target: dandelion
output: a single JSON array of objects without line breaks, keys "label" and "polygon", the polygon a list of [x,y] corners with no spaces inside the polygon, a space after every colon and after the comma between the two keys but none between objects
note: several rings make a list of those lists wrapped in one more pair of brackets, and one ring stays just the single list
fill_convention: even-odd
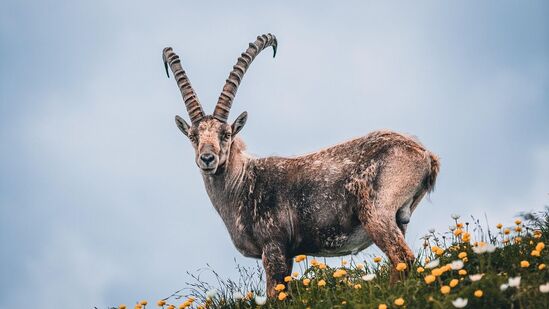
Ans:
[{"label": "dandelion", "polygon": [[419,273],[423,273],[424,272],[424,268],[420,266],[420,267],[417,268],[417,272]]},{"label": "dandelion", "polygon": [[320,287],[324,287],[326,285],[326,281],[322,279],[316,284]]},{"label": "dandelion", "polygon": [[451,288],[450,287],[445,285],[446,286],[442,286],[440,289],[441,293],[445,295],[450,293]]},{"label": "dandelion", "polygon": [[464,308],[466,305],[467,307],[468,299],[465,299],[460,297],[452,301],[452,305],[456,308]]},{"label": "dandelion", "polygon": [[157,306],[159,307],[163,307],[162,306],[166,305],[166,301],[164,300],[160,300],[157,302]]},{"label": "dandelion", "polygon": [[394,303],[396,306],[400,306],[404,305],[405,302],[403,298],[399,298],[395,299]]},{"label": "dandelion", "polygon": [[398,263],[396,266],[396,270],[398,271],[402,271],[406,269],[407,267],[408,266],[404,263]]},{"label": "dandelion", "polygon": [[546,265],[542,263],[542,265],[541,263],[538,267],[538,270],[542,270],[546,268]]},{"label": "dandelion", "polygon": [[545,244],[542,242],[538,242],[535,248],[537,251],[541,251],[545,248]]},{"label": "dandelion", "polygon": [[507,290],[509,286],[509,285],[505,283],[500,285],[500,290],[503,291]]},{"label": "dandelion", "polygon": [[460,269],[462,270],[459,270],[458,274],[462,276],[463,276],[467,275],[467,271],[464,269]]},{"label": "dandelion", "polygon": [[520,262],[520,266],[523,268],[527,268],[531,265],[530,264],[528,261],[524,260]]},{"label": "dandelion", "polygon": [[380,263],[382,260],[382,258],[378,256],[376,257],[374,257],[373,261],[376,263]]},{"label": "dandelion", "polygon": [[373,280],[376,276],[375,274],[367,274],[363,276],[362,275],[362,279],[365,281],[369,281]]},{"label": "dandelion", "polygon": [[523,222],[519,219],[516,219],[515,222],[516,225],[519,225]]},{"label": "dandelion", "polygon": [[549,282],[546,283],[539,286],[539,289],[541,293],[549,293]]},{"label": "dandelion", "polygon": [[505,230],[504,228],[504,233],[505,235],[509,235],[510,233],[510,229],[506,228]]},{"label": "dandelion", "polygon": [[426,284],[430,284],[436,280],[436,277],[432,275],[427,275],[427,277],[426,275],[424,279],[426,283]]},{"label": "dandelion", "polygon": [[284,290],[287,287],[283,284],[277,284],[275,287],[275,291],[279,292]]},{"label": "dandelion", "polygon": [[278,299],[281,301],[285,300],[287,298],[287,294],[284,292],[280,292],[278,296]]},{"label": "dandelion", "polygon": [[267,297],[266,296],[262,296],[256,295],[254,300],[257,305],[261,305],[260,306],[265,304],[267,300]]},{"label": "dandelion", "polygon": [[521,232],[522,230],[523,229],[519,226],[515,227],[515,229],[516,232]]},{"label": "dandelion", "polygon": [[499,223],[495,226],[499,229],[500,229],[504,226],[500,223]]},{"label": "dandelion", "polygon": [[463,233],[462,229],[459,228],[457,229],[452,233],[456,236],[458,236],[462,234]]},{"label": "dandelion", "polygon": [[449,286],[452,288],[453,288],[458,285],[459,281],[458,279],[453,279],[449,282]]},{"label": "dandelion", "polygon": [[302,282],[304,286],[308,286],[309,285],[311,280],[307,278],[304,278]]},{"label": "dandelion", "polygon": [[536,250],[532,250],[534,251],[531,251],[531,256],[538,257],[540,256],[540,251]]},{"label": "dandelion", "polygon": [[354,289],[361,289],[362,288],[361,284],[355,284],[354,287]]},{"label": "dandelion", "polygon": [[327,267],[325,263],[319,263],[318,266],[319,269],[326,269]]},{"label": "dandelion", "polygon": [[519,276],[511,278],[508,279],[508,283],[509,287],[519,287],[521,281],[521,277]]},{"label": "dandelion", "polygon": [[460,216],[459,214],[452,214],[451,217],[452,219],[457,220],[461,217]]},{"label": "dandelion", "polygon": [[387,305],[385,304],[379,304],[378,307],[378,309],[387,309]]},{"label": "dandelion", "polygon": [[284,279],[285,282],[290,282],[292,279],[292,277],[290,276],[286,276]]},{"label": "dandelion", "polygon": [[484,275],[485,274],[476,274],[474,275],[469,275],[469,279],[473,282],[480,280]]},{"label": "dandelion", "polygon": [[443,273],[442,269],[438,268],[436,268],[432,270],[431,273],[433,276],[437,277],[442,275]]},{"label": "dandelion", "polygon": [[461,252],[458,254],[458,258],[462,259],[466,257],[467,257],[467,252]]},{"label": "dandelion", "polygon": [[477,290],[474,292],[474,296],[478,298],[481,298],[483,295],[483,291],[479,289],[480,290]]},{"label": "dandelion", "polygon": [[299,263],[300,262],[304,261],[306,259],[306,255],[299,255],[294,258],[295,262]]},{"label": "dandelion", "polygon": [[346,271],[342,269],[340,269],[336,270],[333,274],[334,279],[335,278],[339,278],[344,276],[348,273]]},{"label": "dandelion", "polygon": [[464,265],[463,261],[459,260],[457,260],[453,261],[450,265],[451,269],[454,270],[458,270],[462,269]]},{"label": "dandelion", "polygon": [[471,236],[470,233],[467,232],[463,233],[462,238],[462,240],[465,242],[469,242],[471,240]]},{"label": "dandelion", "polygon": [[357,263],[356,266],[356,268],[360,270],[364,270],[365,269],[365,265],[362,263]]},{"label": "dandelion", "polygon": [[435,260],[429,262],[425,265],[426,266],[424,267],[429,269],[437,267],[440,263],[439,259],[435,259]]}]

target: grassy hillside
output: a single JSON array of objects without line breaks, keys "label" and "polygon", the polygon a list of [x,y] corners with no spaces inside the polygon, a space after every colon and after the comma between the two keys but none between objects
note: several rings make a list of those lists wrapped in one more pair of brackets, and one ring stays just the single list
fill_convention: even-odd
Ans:
[{"label": "grassy hillside", "polygon": [[199,276],[194,276],[195,280],[189,287],[153,304],[139,303],[130,307],[139,308],[152,307],[171,308],[396,308],[549,308],[549,248],[545,248],[549,235],[549,207],[545,212],[525,215],[508,226],[500,224],[484,230],[477,220],[465,220],[454,215],[449,230],[441,232],[431,231],[422,238],[423,246],[413,267],[402,264],[396,266],[400,280],[391,282],[391,265],[379,256],[367,261],[342,260],[340,267],[330,268],[320,260],[303,256],[295,257],[298,271],[287,277],[288,287],[280,284],[278,298],[265,300],[260,269],[253,270],[240,268],[241,277],[237,282],[218,278],[218,286],[213,287],[200,280]]}]

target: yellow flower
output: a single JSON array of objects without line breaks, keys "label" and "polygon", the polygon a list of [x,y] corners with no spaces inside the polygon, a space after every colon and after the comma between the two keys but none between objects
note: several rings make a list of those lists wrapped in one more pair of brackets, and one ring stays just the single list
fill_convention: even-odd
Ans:
[{"label": "yellow flower", "polygon": [[402,271],[406,269],[407,267],[408,266],[404,263],[398,263],[396,266],[396,270],[398,271]]},{"label": "yellow flower", "polygon": [[522,239],[522,238],[517,236],[517,237],[514,238],[515,245],[516,244],[521,243]]},{"label": "yellow flower", "polygon": [[347,304],[347,300],[346,302],[345,300],[340,303],[343,305]]},{"label": "yellow flower", "polygon": [[518,225],[519,225],[523,222],[519,219],[517,219],[516,221],[515,219],[515,224]]},{"label": "yellow flower", "polygon": [[515,229],[516,232],[521,232],[522,230],[523,229],[519,226],[515,227]]},{"label": "yellow flower", "polygon": [[275,286],[275,290],[278,291],[282,291],[286,288],[284,284],[278,284]]},{"label": "yellow flower", "polygon": [[542,263],[542,265],[541,263],[538,267],[539,270],[542,270],[546,268],[546,265]]},{"label": "yellow flower", "polygon": [[248,291],[246,294],[246,299],[251,300],[253,298],[254,294],[252,291]]},{"label": "yellow flower", "polygon": [[381,257],[377,256],[378,257],[374,257],[373,261],[376,263],[380,263],[382,259]]},{"label": "yellow flower", "polygon": [[528,261],[524,260],[520,262],[520,266],[523,268],[526,268],[530,266],[530,263]]},{"label": "yellow flower", "polygon": [[356,268],[360,270],[364,270],[365,266],[363,263],[357,263],[356,266]]},{"label": "yellow flower", "polygon": [[319,265],[319,262],[315,259],[314,258],[310,261],[311,265],[311,266],[315,267]]},{"label": "yellow flower", "polygon": [[461,223],[457,223],[456,226],[458,228],[462,228],[463,227],[463,223],[459,222]]},{"label": "yellow flower", "polygon": [[466,257],[461,260],[464,262],[464,263],[468,261],[468,258]]},{"label": "yellow flower", "polygon": [[510,229],[506,228],[505,230],[504,228],[504,234],[506,235],[510,234]]},{"label": "yellow flower", "polygon": [[304,280],[303,278],[303,282],[302,280],[304,286],[308,286],[309,285],[311,280],[307,278],[305,278]]},{"label": "yellow flower", "polygon": [[191,303],[195,301],[197,299],[193,296],[190,296],[188,299],[188,301],[192,302]]},{"label": "yellow flower", "polygon": [[396,306],[400,306],[404,305],[405,302],[403,298],[399,298],[395,299],[394,303]]},{"label": "yellow flower", "polygon": [[540,251],[534,250],[531,252],[531,256],[538,257],[540,256]]},{"label": "yellow flower", "polygon": [[293,278],[297,278],[299,275],[299,273],[297,272],[293,272],[292,275]]},{"label": "yellow flower", "polygon": [[333,274],[334,279],[335,278],[339,278],[344,276],[348,273],[346,271],[342,269],[340,269],[336,270]]},{"label": "yellow flower", "polygon": [[435,254],[439,256],[443,254],[444,253],[444,249],[438,248],[435,252]]},{"label": "yellow flower", "polygon": [[537,246],[535,247],[537,251],[541,251],[545,248],[545,244],[543,242],[539,242],[535,245]]},{"label": "yellow flower", "polygon": [[378,307],[378,309],[387,309],[387,305],[385,304],[379,304]]},{"label": "yellow flower", "polygon": [[290,276],[286,276],[284,279],[285,282],[290,282],[292,279],[292,277]]},{"label": "yellow flower", "polygon": [[471,236],[470,233],[467,232],[463,233],[462,238],[462,240],[465,242],[469,242],[471,240]]},{"label": "yellow flower", "polygon": [[424,268],[420,266],[420,267],[417,268],[417,272],[419,273],[423,273],[424,272]]},{"label": "yellow flower", "polygon": [[459,281],[458,279],[452,279],[449,284],[449,286],[453,288],[454,287],[458,285]]},{"label": "yellow flower", "polygon": [[427,275],[424,279],[427,284],[429,284],[435,281],[436,279],[436,277],[432,275]]},{"label": "yellow flower", "polygon": [[444,285],[444,286],[441,287],[440,290],[442,294],[446,294],[450,293],[450,289],[451,290],[449,286]]},{"label": "yellow flower", "polygon": [[436,268],[432,270],[431,273],[433,276],[437,277],[443,274],[443,272],[440,268]]},{"label": "yellow flower", "polygon": [[542,234],[543,233],[539,230],[535,230],[534,233],[534,238],[541,238]]},{"label": "yellow flower", "polygon": [[342,267],[343,266],[347,265],[348,262],[347,261],[343,259],[341,262]]},{"label": "yellow flower", "polygon": [[354,287],[356,289],[360,289],[362,287],[361,284],[355,284]]},{"label": "yellow flower", "polygon": [[126,305],[122,304],[121,305],[120,304],[118,308],[121,309],[126,309],[127,308]]},{"label": "yellow flower", "polygon": [[456,236],[458,236],[462,234],[464,232],[459,228],[455,230],[454,230],[453,234]]},{"label": "yellow flower", "polygon": [[318,268],[321,269],[326,269],[327,267],[325,263],[319,263]]},{"label": "yellow flower", "polygon": [[295,262],[297,262],[297,263],[301,262],[306,259],[306,255],[299,255],[294,258]]},{"label": "yellow flower", "polygon": [[458,273],[460,273],[458,274],[463,276],[467,275],[467,271],[464,269],[461,269],[461,271],[460,269]]},{"label": "yellow flower", "polygon": [[166,308],[169,309],[175,309],[175,306],[171,304]]},{"label": "yellow flower", "polygon": [[503,225],[500,223],[499,223],[495,226],[499,229],[501,229]]},{"label": "yellow flower", "polygon": [[181,304],[178,306],[178,309],[184,309],[188,307],[187,303],[186,302]]},{"label": "yellow flower", "polygon": [[160,307],[164,306],[166,304],[165,300],[160,300],[157,302],[157,306]]},{"label": "yellow flower", "polygon": [[481,298],[483,295],[483,291],[481,290],[477,290],[474,292],[474,296],[478,298]]},{"label": "yellow flower", "polygon": [[139,304],[143,306],[145,306],[149,303],[145,300],[142,300],[142,302],[141,300]]},{"label": "yellow flower", "polygon": [[458,258],[463,259],[461,258],[467,257],[467,253],[465,252],[461,252],[458,254]]},{"label": "yellow flower", "polygon": [[322,287],[326,285],[326,281],[322,279],[316,284],[320,287]]},{"label": "yellow flower", "polygon": [[287,298],[287,294],[283,292],[280,292],[278,296],[278,299],[281,301],[285,300]]},{"label": "yellow flower", "polygon": [[138,304],[137,303],[134,307],[134,309],[142,309],[142,305]]}]

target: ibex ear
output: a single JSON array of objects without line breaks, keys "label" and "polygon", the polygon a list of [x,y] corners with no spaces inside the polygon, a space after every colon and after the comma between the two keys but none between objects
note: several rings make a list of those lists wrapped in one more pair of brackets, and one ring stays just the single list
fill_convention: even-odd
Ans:
[{"label": "ibex ear", "polygon": [[236,119],[232,125],[232,134],[233,136],[237,134],[244,126],[247,120],[247,112],[245,111],[239,115]]},{"label": "ibex ear", "polygon": [[190,128],[191,128],[183,118],[178,115],[175,116],[175,121],[178,128],[187,136],[189,136]]}]

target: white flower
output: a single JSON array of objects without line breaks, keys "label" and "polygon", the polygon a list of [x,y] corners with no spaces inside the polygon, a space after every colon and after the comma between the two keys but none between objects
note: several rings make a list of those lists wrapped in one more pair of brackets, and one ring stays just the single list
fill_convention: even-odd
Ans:
[{"label": "white flower", "polygon": [[452,219],[456,220],[460,218],[460,215],[458,214],[452,214],[451,217]]},{"label": "white flower", "polygon": [[455,308],[464,308],[466,305],[467,307],[468,299],[465,299],[460,297],[451,302]]},{"label": "white flower", "polygon": [[486,247],[486,252],[491,253],[495,251],[497,247],[491,244],[487,244],[483,247]]},{"label": "white flower", "polygon": [[426,264],[425,267],[426,268],[430,269],[439,266],[440,262],[439,259],[436,259]]},{"label": "white flower", "polygon": [[509,286],[508,284],[501,284],[500,286],[500,290],[503,291],[507,290]]},{"label": "white flower", "polygon": [[518,287],[520,285],[521,277],[519,276],[513,278],[509,278],[508,283],[509,287]]},{"label": "white flower", "polygon": [[365,281],[369,281],[373,280],[376,276],[375,274],[367,274],[363,276],[362,275],[362,279]]},{"label": "white flower", "polygon": [[452,261],[451,266],[452,270],[458,270],[463,268],[464,264],[462,260],[454,260],[456,261]]},{"label": "white flower", "polygon": [[470,280],[474,282],[479,280],[485,275],[483,274],[476,274],[474,275],[469,275]]},{"label": "white flower", "polygon": [[233,299],[237,301],[243,299],[244,297],[244,295],[242,293],[238,292],[234,292],[233,295]]},{"label": "white flower", "polygon": [[549,282],[546,282],[548,283],[539,286],[539,289],[541,293],[549,293]]},{"label": "white flower", "polygon": [[258,305],[264,305],[266,303],[267,297],[265,296],[260,296],[256,295],[255,298],[255,303]]},{"label": "white flower", "polygon": [[215,289],[213,289],[206,292],[206,294],[207,298],[211,298],[210,299],[215,297],[217,295],[218,291]]},{"label": "white flower", "polygon": [[477,246],[476,246],[471,249],[477,254],[482,254],[486,252],[492,253],[493,252],[496,250],[496,246],[495,246],[491,244],[485,244]]}]

